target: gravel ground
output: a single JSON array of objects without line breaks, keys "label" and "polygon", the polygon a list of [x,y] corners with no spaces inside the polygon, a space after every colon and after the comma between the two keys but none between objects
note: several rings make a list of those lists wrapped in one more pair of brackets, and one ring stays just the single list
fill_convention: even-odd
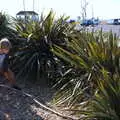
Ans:
[{"label": "gravel ground", "polygon": [[[0,120],[64,120],[64,119],[43,109],[37,104],[34,102],[32,98],[22,94],[23,93],[9,88],[3,87],[0,86]],[[33,96],[40,102],[47,105],[51,104],[49,103],[54,93],[54,91],[49,88],[49,87],[45,85],[41,85],[40,83],[35,84],[28,82],[25,83],[21,81],[22,82],[18,82],[19,86],[21,86],[22,90]],[[4,84],[9,86],[10,85],[6,82],[8,81],[0,81],[0,85]]]}]

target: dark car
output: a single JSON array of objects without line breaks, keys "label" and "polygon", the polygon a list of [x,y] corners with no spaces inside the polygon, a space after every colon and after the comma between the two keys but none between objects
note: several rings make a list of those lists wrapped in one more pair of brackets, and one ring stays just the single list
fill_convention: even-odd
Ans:
[{"label": "dark car", "polygon": [[98,25],[99,24],[99,20],[98,19],[94,19],[93,22],[94,25]]},{"label": "dark car", "polygon": [[113,22],[114,25],[120,25],[120,19],[114,19]]},{"label": "dark car", "polygon": [[81,24],[82,26],[86,26],[93,25],[93,21],[91,20],[84,20]]}]

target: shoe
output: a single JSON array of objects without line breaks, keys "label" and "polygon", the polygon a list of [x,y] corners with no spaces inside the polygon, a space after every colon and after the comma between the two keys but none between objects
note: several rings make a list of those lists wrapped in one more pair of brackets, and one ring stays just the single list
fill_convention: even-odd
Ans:
[{"label": "shoe", "polygon": [[23,90],[21,88],[16,85],[14,85],[11,87],[17,90]]}]

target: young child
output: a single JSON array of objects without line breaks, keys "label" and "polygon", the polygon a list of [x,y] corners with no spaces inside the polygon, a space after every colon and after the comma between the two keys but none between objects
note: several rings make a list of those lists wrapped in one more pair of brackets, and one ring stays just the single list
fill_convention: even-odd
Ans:
[{"label": "young child", "polygon": [[6,38],[4,38],[0,40],[0,74],[2,75],[11,83],[12,87],[16,89],[21,90],[21,88],[19,88],[16,84],[16,82],[14,74],[10,69],[8,65],[8,62],[9,58],[8,54],[11,48],[12,47],[10,41]]}]

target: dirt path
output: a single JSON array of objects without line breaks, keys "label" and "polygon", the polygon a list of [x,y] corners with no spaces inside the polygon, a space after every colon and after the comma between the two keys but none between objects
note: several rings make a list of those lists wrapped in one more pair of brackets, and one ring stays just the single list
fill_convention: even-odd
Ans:
[{"label": "dirt path", "polygon": [[[36,104],[32,97],[29,97],[25,95],[18,91],[14,90],[11,89],[6,87],[0,86],[0,120],[65,120],[64,118],[60,117],[59,116],[41,108],[39,104]],[[24,91],[32,96],[40,102],[47,106],[49,103],[54,93],[54,91],[52,90],[47,86],[42,85],[38,84],[33,84],[29,82],[23,83],[22,82],[18,84],[23,88],[23,92]],[[8,84],[1,82],[0,85],[7,85],[8,87]],[[60,112],[62,111],[57,111]]]}]

